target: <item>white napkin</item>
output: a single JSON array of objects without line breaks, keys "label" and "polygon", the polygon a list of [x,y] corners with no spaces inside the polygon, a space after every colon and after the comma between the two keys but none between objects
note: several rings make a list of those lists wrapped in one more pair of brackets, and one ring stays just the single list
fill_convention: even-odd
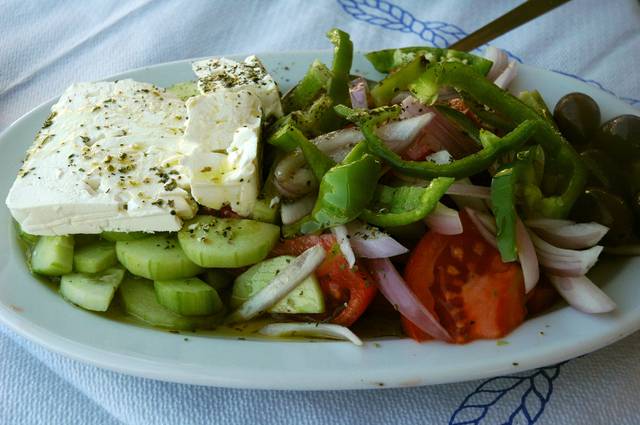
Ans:
[{"label": "white napkin", "polygon": [[[306,393],[232,390],[163,383],[104,371],[52,354],[0,325],[0,424],[241,424],[245,423],[312,424],[334,423],[475,424],[639,424],[640,416],[636,406],[640,392],[640,335],[636,334],[608,348],[563,365],[492,380],[411,389]],[[519,1],[375,0],[277,1],[112,1],[78,2],[71,0],[53,2],[6,0],[0,6],[0,130],[37,105],[57,95],[72,82],[99,79],[131,68],[184,58],[224,54],[330,48],[323,34],[335,25],[349,32],[359,50],[428,43],[445,46],[517,5]],[[640,29],[640,4],[634,0],[576,0],[494,42],[524,62],[577,76],[620,96],[631,104],[640,105]]]}]

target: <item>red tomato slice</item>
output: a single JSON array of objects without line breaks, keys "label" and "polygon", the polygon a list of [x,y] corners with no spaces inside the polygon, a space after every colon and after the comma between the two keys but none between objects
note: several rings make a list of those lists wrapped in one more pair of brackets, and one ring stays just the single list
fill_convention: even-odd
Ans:
[{"label": "red tomato slice", "polygon": [[315,272],[325,296],[328,311],[335,315],[330,322],[349,327],[362,315],[377,293],[377,288],[367,271],[359,261],[351,270],[333,235],[322,235],[320,236],[305,236],[283,241],[272,250],[272,255],[299,255],[307,249],[318,244],[322,245],[328,255]]},{"label": "red tomato slice", "polygon": [[[478,339],[493,339],[502,337],[522,323],[526,314],[524,284],[521,269],[517,263],[503,263],[497,250],[485,242],[465,213],[461,213],[464,233],[453,236],[441,235],[431,231],[424,236],[412,253],[406,267],[404,276],[407,283],[425,306],[437,315],[442,324],[452,336],[454,342],[463,343]],[[403,318],[403,324],[406,334],[419,341],[430,339],[428,335],[421,331],[410,322]]]}]

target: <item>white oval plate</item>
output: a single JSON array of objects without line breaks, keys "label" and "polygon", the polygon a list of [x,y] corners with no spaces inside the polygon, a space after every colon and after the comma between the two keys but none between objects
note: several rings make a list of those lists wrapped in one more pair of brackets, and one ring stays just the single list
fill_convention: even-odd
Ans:
[{"label": "white oval plate", "polygon": [[[388,339],[366,342],[363,348],[344,342],[328,342],[249,340],[194,335],[184,336],[114,321],[74,307],[28,273],[16,237],[9,211],[0,206],[0,318],[17,332],[49,349],[81,361],[123,373],[168,381],[226,387],[298,390],[336,389],[355,389],[425,385],[477,379],[516,372],[559,362],[604,347],[640,328],[640,258],[610,260],[598,265],[591,275],[618,304],[616,313],[598,316],[582,314],[568,307],[560,308],[525,323],[499,344],[495,341],[478,341],[465,345],[449,345],[437,342],[419,344],[407,339]],[[522,65],[513,90],[538,89],[551,106],[563,95],[572,91],[584,91],[597,100],[606,119],[619,114],[638,112],[607,93],[568,77]],[[48,113],[53,100],[40,106],[17,121],[0,136],[0,198],[3,202],[25,152]],[[259,55],[285,90],[300,79],[313,59],[318,58],[330,64],[331,52],[301,52]],[[164,86],[193,78],[188,60],[139,69],[118,75],[111,79],[131,78]],[[380,77],[359,54],[352,69],[371,77]]]}]

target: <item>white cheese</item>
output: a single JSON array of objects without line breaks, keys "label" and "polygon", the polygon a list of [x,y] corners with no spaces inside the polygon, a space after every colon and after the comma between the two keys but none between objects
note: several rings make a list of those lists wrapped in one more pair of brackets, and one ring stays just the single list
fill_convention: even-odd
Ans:
[{"label": "white cheese", "polygon": [[225,58],[213,58],[195,62],[191,65],[198,78],[198,86],[202,94],[210,93],[219,90],[235,92],[243,90],[249,91],[260,99],[264,117],[268,118],[272,115],[277,118],[283,115],[279,89],[273,78],[266,70],[258,58],[252,55],[248,57],[241,63]]},{"label": "white cheese", "polygon": [[185,104],[175,96],[150,84],[126,80],[115,82],[81,83],[70,86],[52,108],[52,114],[38,134],[8,195],[6,202],[14,217],[26,232],[41,235],[85,233],[98,233],[104,231],[178,231],[183,220],[194,216],[197,207],[188,192],[189,184],[188,177],[180,165],[179,143],[182,137],[186,112]]},{"label": "white cheese", "polygon": [[219,209],[226,205],[240,215],[247,216],[252,212],[259,192],[259,142],[261,123],[261,112],[260,101],[257,96],[246,90],[232,91],[222,89],[190,98],[187,102],[187,113],[188,117],[182,150],[185,154],[182,163],[189,176],[192,195],[199,204],[215,209]]}]

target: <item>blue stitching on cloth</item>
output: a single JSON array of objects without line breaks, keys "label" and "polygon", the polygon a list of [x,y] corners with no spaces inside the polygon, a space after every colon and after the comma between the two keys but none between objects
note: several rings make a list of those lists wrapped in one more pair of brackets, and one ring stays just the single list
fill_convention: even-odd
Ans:
[{"label": "blue stitching on cloth", "polygon": [[[419,20],[408,11],[386,0],[337,0],[342,9],[354,18],[385,29],[399,31],[405,33],[414,33],[424,41],[436,47],[445,48],[468,34],[456,25],[440,21]],[[564,71],[552,70],[554,72],[574,78],[597,87],[604,91],[613,95],[634,106],[640,106],[640,99],[619,96],[596,81],[584,78]],[[508,51],[504,51],[513,59],[522,62],[520,58]]]},{"label": "blue stitching on cloth", "polygon": [[492,423],[498,420],[501,425],[524,424],[531,425],[535,424],[542,414],[553,393],[553,382],[559,375],[561,366],[567,362],[552,366],[541,368],[534,371],[516,376],[508,376],[492,378],[479,385],[473,392],[468,395],[454,412],[449,421],[449,425],[481,425],[485,419],[489,419],[488,415],[497,410],[491,408],[500,407],[500,402],[506,398],[511,400],[519,395],[519,404],[512,412],[507,419],[491,416]]}]

